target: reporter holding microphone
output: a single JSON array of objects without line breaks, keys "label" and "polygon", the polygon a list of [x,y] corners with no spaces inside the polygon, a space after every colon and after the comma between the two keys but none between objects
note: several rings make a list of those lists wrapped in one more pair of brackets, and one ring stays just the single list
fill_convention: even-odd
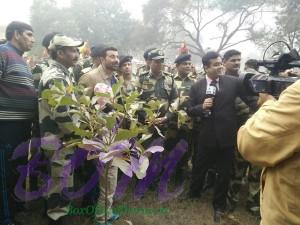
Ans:
[{"label": "reporter holding microphone", "polygon": [[245,96],[244,89],[241,83],[236,77],[228,76],[224,76],[224,69],[220,55],[216,52],[211,51],[205,54],[202,59],[203,65],[206,73],[205,77],[197,81],[191,88],[189,95],[189,105],[187,111],[188,115],[195,119],[200,117],[201,121],[197,126],[195,133],[198,142],[194,153],[193,159],[192,178],[189,193],[189,198],[199,198],[202,191],[207,170],[216,164],[218,176],[213,199],[214,217],[214,222],[220,222],[223,215],[227,210],[226,199],[234,158],[234,152],[236,143],[237,125],[237,121],[235,105],[235,100],[237,96],[241,97],[246,103],[250,103]]}]

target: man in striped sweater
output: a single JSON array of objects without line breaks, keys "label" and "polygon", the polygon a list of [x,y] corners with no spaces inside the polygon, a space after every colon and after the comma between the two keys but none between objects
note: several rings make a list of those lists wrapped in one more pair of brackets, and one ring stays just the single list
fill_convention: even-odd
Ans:
[{"label": "man in striped sweater", "polygon": [[14,216],[17,210],[18,205],[15,199],[13,191],[18,177],[17,168],[18,162],[10,160],[14,150],[20,143],[26,141],[30,138],[31,126],[32,122],[35,118],[37,107],[37,98],[33,82],[33,78],[30,69],[22,57],[23,53],[31,49],[35,40],[33,36],[33,30],[31,26],[22,22],[14,21],[6,27],[6,35],[7,43],[0,45],[0,206],[0,222],[6,225],[21,224],[14,221]]}]

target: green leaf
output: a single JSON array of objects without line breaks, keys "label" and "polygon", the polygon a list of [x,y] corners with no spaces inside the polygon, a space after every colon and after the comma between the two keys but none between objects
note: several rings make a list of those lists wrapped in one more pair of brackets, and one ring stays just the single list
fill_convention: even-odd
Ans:
[{"label": "green leaf", "polygon": [[126,140],[130,139],[131,138],[136,137],[139,133],[139,129],[137,128],[129,130],[125,129],[120,129],[122,128],[118,129],[118,132],[115,138],[115,141]]},{"label": "green leaf", "polygon": [[74,86],[72,85],[68,85],[66,88],[67,93],[70,94],[74,92]]},{"label": "green leaf", "polygon": [[113,105],[114,109],[115,109],[119,112],[124,112],[124,110],[123,105],[116,103],[111,104]]},{"label": "green leaf", "polygon": [[111,97],[110,93],[96,93],[96,96],[99,97],[104,97],[110,99],[108,98],[112,98]]},{"label": "green leaf", "polygon": [[65,106],[72,105],[76,104],[76,102],[74,102],[72,98],[67,96],[65,96],[61,98],[59,105],[61,106]]},{"label": "green leaf", "polygon": [[113,116],[107,116],[103,118],[106,120],[106,127],[110,130],[112,130],[116,123],[116,115],[111,115]]},{"label": "green leaf", "polygon": [[154,117],[154,113],[151,109],[145,108],[144,107],[145,112],[146,112],[148,117],[153,118]]},{"label": "green leaf", "polygon": [[130,128],[133,129],[137,126],[137,119],[132,119],[130,122]]},{"label": "green leaf", "polygon": [[58,88],[60,91],[65,92],[66,92],[66,88],[63,82],[64,81],[59,81],[55,80],[54,82],[54,86]]},{"label": "green leaf", "polygon": [[139,93],[135,91],[136,92],[133,92],[130,94],[131,95],[125,98],[125,102],[128,104],[130,104],[136,101],[140,94]]},{"label": "green leaf", "polygon": [[151,108],[149,109],[155,110],[159,108],[161,103],[161,102],[157,100],[155,101],[156,100],[152,100],[148,102],[147,105]]},{"label": "green leaf", "polygon": [[112,85],[112,91],[114,96],[116,96],[120,91],[121,86],[121,82],[118,82]]},{"label": "green leaf", "polygon": [[89,106],[91,102],[90,97],[88,96],[82,95],[84,96],[81,96],[79,100],[81,104],[84,104],[85,106]]},{"label": "green leaf", "polygon": [[92,133],[88,130],[84,130],[77,127],[72,123],[69,123],[64,125],[65,126],[70,130],[72,131],[77,135],[78,135],[83,138],[84,137],[90,138],[92,135]]},{"label": "green leaf", "polygon": [[47,89],[43,91],[42,94],[42,98],[45,99],[49,99],[52,95],[52,93],[50,89]]}]

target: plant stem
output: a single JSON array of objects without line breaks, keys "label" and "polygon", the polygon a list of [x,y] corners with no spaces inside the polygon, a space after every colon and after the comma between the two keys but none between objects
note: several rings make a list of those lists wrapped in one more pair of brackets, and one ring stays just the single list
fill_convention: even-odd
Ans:
[{"label": "plant stem", "polygon": [[108,203],[107,198],[108,192],[107,194],[108,190],[108,172],[109,168],[111,165],[112,161],[108,162],[105,166],[105,225],[107,225],[107,223],[108,217],[107,219],[108,213]]}]

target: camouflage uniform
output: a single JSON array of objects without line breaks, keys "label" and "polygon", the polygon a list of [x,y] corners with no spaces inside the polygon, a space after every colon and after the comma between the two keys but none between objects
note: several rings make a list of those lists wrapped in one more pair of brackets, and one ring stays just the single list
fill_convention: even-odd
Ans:
[{"label": "camouflage uniform", "polygon": [[[159,100],[166,104],[160,109],[160,118],[165,116],[168,118],[168,122],[160,127],[160,129],[165,136],[169,136],[170,132],[177,127],[177,122],[174,114],[169,111],[170,104],[174,102],[178,95],[176,86],[175,81],[172,74],[162,71],[160,76],[154,77],[150,70],[140,75],[139,80],[137,85],[138,91],[143,91],[139,98],[147,102],[151,100]],[[144,144],[146,147],[150,145],[153,140],[159,137],[158,133],[154,130],[153,136],[149,139],[144,142]],[[139,120],[142,122],[144,121],[145,112],[141,109],[138,113]],[[167,151],[164,151],[164,154],[167,154]]]},{"label": "camouflage uniform", "polygon": [[82,75],[88,72],[93,69],[93,66],[92,61],[90,57],[86,58],[84,58],[80,59],[78,63],[72,68],[72,74],[73,72],[75,82],[78,83],[79,80]]},{"label": "camouflage uniform", "polygon": [[[174,134],[172,139],[172,134],[166,142],[168,148],[173,149],[178,142],[182,139],[186,140],[188,143],[188,150],[183,156],[177,165],[175,171],[175,183],[179,183],[183,181],[188,171],[188,162],[192,154],[193,149],[195,142],[192,136],[192,132],[191,128],[192,124],[188,118],[187,123],[180,127],[173,130]],[[174,78],[175,82],[178,89],[178,97],[176,100],[177,104],[174,104],[176,110],[182,110],[186,111],[187,107],[189,92],[191,87],[196,81],[192,76],[191,72],[187,77],[181,78],[177,73]]]},{"label": "camouflage uniform", "polygon": [[[239,151],[235,151],[235,161],[233,175],[230,185],[228,195],[228,199],[232,209],[233,210],[236,206],[239,200],[239,195],[242,184],[244,184],[247,180],[249,185],[248,190],[247,209],[254,214],[257,215],[259,214],[259,202],[260,184],[260,180],[261,168],[257,166],[251,164],[247,161],[240,155]],[[238,123],[239,127],[243,125],[251,115],[252,113],[250,109],[240,98],[236,98],[235,102],[235,106],[237,113]],[[255,97],[247,97],[253,99],[254,102],[258,99]]]},{"label": "camouflage uniform", "polygon": [[175,82],[172,74],[162,71],[160,77],[159,75],[157,79],[151,72],[152,71],[148,71],[141,74],[138,82],[137,87],[139,91],[143,91],[140,97],[142,100],[149,101],[152,99],[157,99],[166,103],[167,105],[165,109],[162,113],[162,116],[166,115],[167,113],[166,109],[168,109],[170,104],[177,98],[177,90]]},{"label": "camouflage uniform", "polygon": [[147,65],[143,65],[143,66],[137,68],[136,75],[136,77],[138,77],[142,74],[144,74],[144,73],[149,71],[149,67]]},{"label": "camouflage uniform", "polygon": [[123,81],[122,91],[123,90],[125,95],[130,95],[130,93],[134,92],[136,89],[136,84],[137,82],[134,75],[131,75],[131,80],[124,80],[123,76],[122,75],[117,77],[120,79],[118,80]]},{"label": "camouflage uniform", "polygon": [[34,81],[34,84],[37,91],[38,89],[39,83],[43,72],[49,67],[49,59],[43,59],[40,63],[36,64],[36,65],[32,70],[33,77]]},{"label": "camouflage uniform", "polygon": [[[73,122],[68,113],[68,107],[62,105],[52,112],[46,100],[41,98],[42,92],[47,89],[51,88],[55,81],[62,82],[65,86],[72,85],[74,82],[70,73],[66,67],[56,61],[51,61],[49,68],[42,75],[39,87],[39,118],[41,138],[52,138],[63,142],[71,139],[73,135],[67,127],[67,125]],[[53,183],[49,192],[48,191],[47,214],[51,219],[56,220],[68,214],[68,202],[62,193],[60,185],[61,186],[63,177],[64,167],[70,163],[69,157],[73,154],[73,150],[68,151],[64,150],[59,152],[56,146],[42,146],[42,149],[47,157],[50,159],[50,163],[49,170]],[[73,177],[69,176],[67,179],[67,187],[73,187]]]}]

